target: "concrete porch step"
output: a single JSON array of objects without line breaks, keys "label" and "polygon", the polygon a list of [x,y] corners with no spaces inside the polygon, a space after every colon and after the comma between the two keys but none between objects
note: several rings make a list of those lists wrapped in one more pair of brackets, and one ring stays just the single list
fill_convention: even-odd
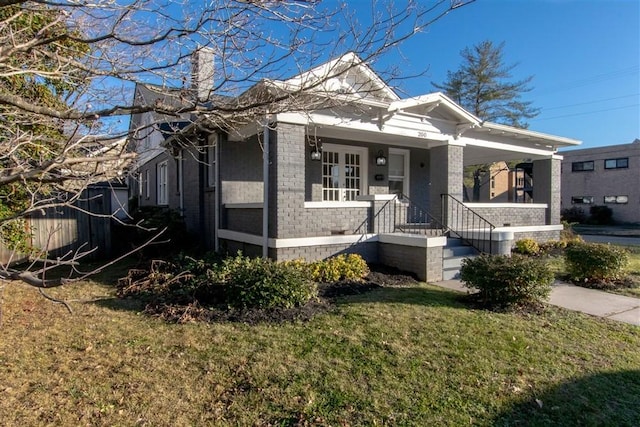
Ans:
[{"label": "concrete porch step", "polygon": [[447,238],[447,243],[443,250],[443,271],[442,269],[443,280],[459,279],[461,265],[463,260],[477,256],[477,251],[472,247],[464,244],[460,239],[454,238]]}]

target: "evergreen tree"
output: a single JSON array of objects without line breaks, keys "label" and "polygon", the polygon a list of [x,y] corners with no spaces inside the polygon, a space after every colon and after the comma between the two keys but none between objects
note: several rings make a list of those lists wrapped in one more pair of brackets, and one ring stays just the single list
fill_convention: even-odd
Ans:
[{"label": "evergreen tree", "polygon": [[532,107],[532,102],[521,100],[521,95],[531,90],[529,83],[533,80],[533,75],[517,81],[511,81],[511,72],[518,64],[505,65],[503,55],[504,41],[496,46],[490,41],[484,41],[471,48],[467,47],[461,51],[462,63],[459,69],[455,71],[448,71],[446,81],[440,84],[432,82],[433,85],[466,109],[481,119],[522,128],[528,128],[526,120],[539,115],[539,109]]}]

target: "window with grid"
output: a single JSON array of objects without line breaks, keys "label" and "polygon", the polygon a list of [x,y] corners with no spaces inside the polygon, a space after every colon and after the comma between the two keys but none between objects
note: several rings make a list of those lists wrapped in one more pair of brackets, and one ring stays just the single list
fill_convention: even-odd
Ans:
[{"label": "window with grid", "polygon": [[353,201],[362,193],[364,186],[364,181],[366,174],[364,170],[365,163],[366,149],[355,147],[340,146],[328,144],[324,144],[322,155],[322,169],[323,201]]},{"label": "window with grid", "polygon": [[339,161],[339,153],[323,151],[323,201],[340,201],[340,181],[339,172],[340,168]]}]

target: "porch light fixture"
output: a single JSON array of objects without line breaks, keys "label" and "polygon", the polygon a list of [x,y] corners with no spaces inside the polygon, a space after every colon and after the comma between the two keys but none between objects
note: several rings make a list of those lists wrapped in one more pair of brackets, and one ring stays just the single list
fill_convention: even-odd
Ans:
[{"label": "porch light fixture", "polygon": [[379,150],[377,155],[376,158],[376,165],[381,166],[385,166],[387,162],[387,158],[384,155],[382,150]]},{"label": "porch light fixture", "polygon": [[311,150],[310,155],[310,159],[313,161],[320,161],[321,159],[321,150],[317,147],[315,147]]}]

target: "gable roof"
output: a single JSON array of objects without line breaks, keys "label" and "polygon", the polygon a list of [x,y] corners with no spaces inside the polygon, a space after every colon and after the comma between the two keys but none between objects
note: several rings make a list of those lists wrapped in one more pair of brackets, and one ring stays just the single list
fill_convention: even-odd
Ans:
[{"label": "gable roof", "polygon": [[304,92],[314,94],[338,94],[388,102],[401,99],[358,55],[350,51],[342,56],[286,80],[266,80],[267,83],[285,91]]}]

